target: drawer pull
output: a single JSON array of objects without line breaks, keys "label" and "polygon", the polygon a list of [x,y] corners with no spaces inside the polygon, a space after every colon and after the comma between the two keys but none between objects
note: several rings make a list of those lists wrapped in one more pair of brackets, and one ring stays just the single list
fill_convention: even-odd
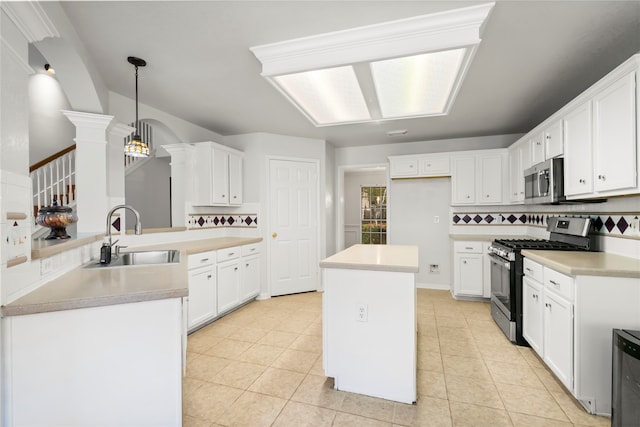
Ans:
[{"label": "drawer pull", "polygon": [[532,273],[533,273],[533,270],[532,269],[527,267],[528,268],[525,268],[526,271]]},{"label": "drawer pull", "polygon": [[227,254],[229,255],[227,256],[232,256],[236,253],[233,252],[231,252]]},{"label": "drawer pull", "polygon": [[201,259],[200,262],[205,262],[209,261],[209,258],[203,258],[205,259]]},{"label": "drawer pull", "polygon": [[465,247],[465,249],[470,250],[474,249],[472,248],[474,247]]},{"label": "drawer pull", "polygon": [[560,283],[558,283],[552,280],[549,280],[549,282],[555,286],[560,286]]}]

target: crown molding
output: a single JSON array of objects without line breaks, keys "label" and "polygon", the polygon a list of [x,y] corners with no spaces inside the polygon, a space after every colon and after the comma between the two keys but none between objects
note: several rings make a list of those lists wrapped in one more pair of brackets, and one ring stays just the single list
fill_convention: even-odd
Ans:
[{"label": "crown molding", "polygon": [[48,37],[60,37],[59,33],[50,19],[44,10],[38,2],[30,1],[19,2],[5,1],[0,3],[2,9],[25,37],[29,43],[40,41]]},{"label": "crown molding", "polygon": [[276,43],[251,47],[251,51],[262,64],[262,75],[266,77],[344,65],[412,55],[434,51],[451,49],[476,45],[480,42],[483,25],[494,5],[493,1],[485,4],[387,22]]}]

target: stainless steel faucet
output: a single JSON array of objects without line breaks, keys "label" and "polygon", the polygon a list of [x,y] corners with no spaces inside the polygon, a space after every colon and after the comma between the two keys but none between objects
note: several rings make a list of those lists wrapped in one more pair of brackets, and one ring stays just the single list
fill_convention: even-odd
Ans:
[{"label": "stainless steel faucet", "polygon": [[140,214],[136,209],[129,205],[117,205],[110,210],[107,216],[106,231],[105,235],[109,240],[110,247],[112,243],[111,230],[111,220],[113,213],[117,210],[122,208],[131,210],[130,211],[134,214],[136,219],[135,230],[136,235],[141,235],[141,227]]}]

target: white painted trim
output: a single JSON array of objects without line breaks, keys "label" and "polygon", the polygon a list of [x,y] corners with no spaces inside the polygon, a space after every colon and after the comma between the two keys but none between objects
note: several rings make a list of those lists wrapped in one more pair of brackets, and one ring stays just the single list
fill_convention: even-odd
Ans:
[{"label": "white painted trim", "polygon": [[451,291],[451,285],[449,284],[427,283],[416,283],[416,287],[419,289],[443,290]]},{"label": "white painted trim", "polygon": [[339,252],[345,249],[344,234],[345,230],[344,217],[345,213],[344,212],[345,207],[344,202],[344,180],[345,172],[350,171],[356,171],[374,168],[383,168],[386,172],[387,200],[387,237],[389,234],[389,190],[390,186],[389,169],[388,163],[378,163],[374,164],[348,165],[338,166],[336,172],[336,201],[335,205],[336,223],[336,228],[335,232],[336,236],[336,252]]},{"label": "white painted trim", "polygon": [[316,249],[317,259],[316,272],[317,284],[316,291],[322,291],[321,274],[319,265],[322,247],[321,236],[320,207],[325,206],[324,201],[324,195],[321,195],[320,186],[320,159],[290,157],[271,155],[265,155],[266,164],[265,168],[266,182],[265,202],[266,206],[266,214],[261,221],[264,226],[264,230],[263,239],[267,241],[267,250],[266,257],[267,293],[262,292],[257,299],[271,299],[272,291],[271,275],[272,255],[271,221],[272,207],[269,203],[271,199],[270,164],[271,160],[282,161],[287,161],[313,164],[315,166],[316,178],[316,186],[318,209],[316,209]]},{"label": "white painted trim", "polygon": [[60,37],[59,33],[50,19],[40,4],[34,1],[22,2],[8,2],[4,1],[0,5],[7,15],[28,41],[30,43],[36,42],[44,39],[48,37]]},{"label": "white painted trim", "polygon": [[266,77],[309,70],[410,55],[420,53],[471,46],[479,43],[481,27],[495,4],[492,2],[479,5],[409,18],[306,37],[249,48],[263,65],[262,75]]},{"label": "white painted trim", "polygon": [[14,59],[16,63],[20,65],[26,74],[34,74],[35,71],[25,60],[10,44],[7,40],[0,35],[0,38],[2,43],[3,55],[5,52],[9,53],[9,56]]}]

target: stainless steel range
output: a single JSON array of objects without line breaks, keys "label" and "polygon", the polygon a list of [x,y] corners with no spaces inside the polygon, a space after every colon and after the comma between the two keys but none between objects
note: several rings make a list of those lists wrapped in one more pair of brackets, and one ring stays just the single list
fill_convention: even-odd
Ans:
[{"label": "stainless steel range", "polygon": [[553,217],[548,219],[547,230],[551,233],[549,240],[539,239],[495,239],[489,247],[489,255],[491,259],[491,305],[492,317],[511,342],[520,345],[529,346],[522,334],[522,296],[523,258],[520,250],[595,251],[595,239],[590,218]]}]

